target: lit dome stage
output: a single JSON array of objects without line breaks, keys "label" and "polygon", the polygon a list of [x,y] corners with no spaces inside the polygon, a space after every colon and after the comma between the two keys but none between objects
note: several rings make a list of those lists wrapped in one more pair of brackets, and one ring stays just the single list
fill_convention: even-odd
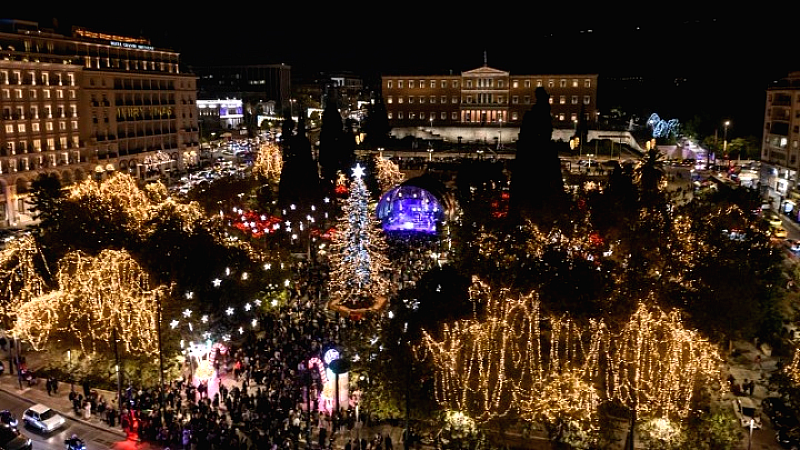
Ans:
[{"label": "lit dome stage", "polygon": [[409,232],[433,235],[439,232],[440,225],[450,217],[452,212],[452,200],[445,187],[441,182],[427,175],[422,176],[411,179],[391,189],[382,195],[377,207],[376,214],[381,221],[383,230],[388,233],[397,232]]}]

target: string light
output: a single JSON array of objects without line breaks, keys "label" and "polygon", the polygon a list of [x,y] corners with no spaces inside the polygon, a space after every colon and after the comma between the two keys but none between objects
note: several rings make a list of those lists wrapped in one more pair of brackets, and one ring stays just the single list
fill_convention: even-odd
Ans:
[{"label": "string light", "polygon": [[[543,315],[535,293],[514,296],[507,288],[495,295],[483,282],[477,282],[471,291],[472,296],[486,298],[488,315],[485,320],[467,319],[444,325],[438,340],[425,330],[418,353],[431,356],[435,367],[435,399],[446,409],[466,412],[480,422],[503,417],[514,411],[528,420],[569,416],[581,424],[576,430],[591,431],[595,425],[596,406],[600,400],[619,400],[644,416],[681,419],[687,417],[697,385],[721,381],[720,366],[722,361],[716,348],[696,332],[683,327],[678,311],[664,312],[643,302],[620,331],[614,332],[601,320],[592,320],[581,326],[567,316]],[[606,386],[603,391],[593,386]]]},{"label": "string light", "polygon": [[374,155],[374,160],[376,172],[376,178],[381,192],[386,192],[404,181],[405,175],[404,173],[400,171],[399,166],[394,162],[387,158],[384,158],[378,155]]},{"label": "string light", "polygon": [[89,256],[81,252],[68,253],[59,263],[56,278],[58,289],[34,298],[18,307],[18,319],[12,332],[15,336],[28,341],[34,349],[40,350],[52,338],[60,335],[69,336],[77,340],[82,351],[94,353],[110,343],[114,333],[126,352],[153,355],[157,353],[157,318],[159,290],[150,290],[148,275],[126,251],[104,250],[97,257]]},{"label": "string light", "polygon": [[330,307],[348,313],[357,310],[363,311],[382,307],[385,303],[391,287],[388,277],[389,269],[389,262],[385,254],[387,246],[379,224],[373,215],[369,203],[369,194],[363,179],[364,171],[359,164],[353,170],[354,178],[350,185],[350,195],[343,207],[343,217],[339,220],[332,238],[329,256],[329,277]]}]

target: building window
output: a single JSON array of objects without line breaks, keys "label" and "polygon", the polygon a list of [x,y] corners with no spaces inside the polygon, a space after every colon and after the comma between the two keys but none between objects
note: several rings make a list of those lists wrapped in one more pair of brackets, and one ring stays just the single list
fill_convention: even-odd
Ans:
[{"label": "building window", "polygon": [[447,98],[446,96],[442,96],[440,97],[440,101],[442,104],[446,104],[447,102]]},{"label": "building window", "polygon": [[408,115],[409,120],[414,120],[415,118],[415,113],[413,112],[409,112],[409,117]]},{"label": "building window", "polygon": [[35,122],[31,124],[32,126],[32,132],[39,132],[40,130],[40,124],[37,122]]},{"label": "building window", "polygon": [[564,95],[560,96],[559,97],[559,104],[566,104],[566,96],[562,96]]},{"label": "building window", "polygon": [[571,95],[571,104],[575,105],[578,104],[578,97],[577,95],[573,95],[572,97]]},{"label": "building window", "polygon": [[398,119],[401,120],[405,117],[403,117],[403,112],[401,111],[399,111],[398,114]]},{"label": "building window", "polygon": [[430,102],[431,104],[435,104],[436,102],[436,96],[430,96]]},{"label": "building window", "polygon": [[519,86],[519,81],[517,80],[513,80],[512,83],[512,87],[514,88],[518,88]]},{"label": "building window", "polygon": [[387,111],[387,118],[391,120],[393,117],[393,112],[389,111],[388,113]]},{"label": "building window", "polygon": [[452,112],[451,115],[451,120],[457,120],[458,118],[458,113],[456,112]]},{"label": "building window", "polygon": [[412,89],[415,87],[415,83],[414,80],[409,80],[408,82],[408,86],[411,90]]},{"label": "building window", "polygon": [[387,87],[388,89],[392,89],[393,87],[393,82],[392,80],[388,80],[387,83]]},{"label": "building window", "polygon": [[14,129],[13,124],[6,124],[5,127],[6,133],[12,134],[14,133]]},{"label": "building window", "polygon": [[550,95],[548,102],[549,100],[549,104],[551,105],[554,104],[554,98],[551,96]]},{"label": "building window", "polygon": [[518,114],[515,110],[514,112],[512,112],[511,116],[514,121],[518,120]]},{"label": "building window", "polygon": [[398,97],[398,102],[399,104],[403,104],[404,102],[404,98],[402,97]]},{"label": "building window", "polygon": [[408,102],[409,104],[413,104],[414,102],[414,96],[409,96],[408,98]]},{"label": "building window", "polygon": [[579,86],[579,81],[577,79],[573,79],[572,82],[572,87],[574,88],[578,88]]},{"label": "building window", "polygon": [[574,123],[575,122],[577,122],[577,113],[571,113],[570,117],[570,121]]},{"label": "building window", "polygon": [[451,99],[451,103],[454,104],[458,104],[458,98],[457,96],[453,96]]},{"label": "building window", "polygon": [[398,80],[397,84],[399,89],[403,89],[403,80]]},{"label": "building window", "polygon": [[563,121],[565,120],[565,115],[564,113],[560,113],[558,116],[558,120]]},{"label": "building window", "polygon": [[525,95],[523,98],[523,103],[526,104],[530,104],[531,100],[531,97],[529,95]]},{"label": "building window", "polygon": [[559,83],[559,87],[561,88],[565,88],[567,83],[565,79],[561,79]]},{"label": "building window", "polygon": [[425,112],[420,112],[419,115],[420,119],[425,119]]},{"label": "building window", "polygon": [[452,83],[452,88],[458,88],[459,85],[457,80],[453,80]]},{"label": "building window", "polygon": [[447,113],[443,111],[440,114],[441,121],[442,120],[446,120],[447,118]]},{"label": "building window", "polygon": [[497,85],[498,88],[503,88],[503,80],[498,80]]},{"label": "building window", "polygon": [[387,99],[387,104],[392,104],[393,102],[393,97],[389,96]]},{"label": "building window", "polygon": [[18,123],[17,131],[20,133],[25,133],[26,131],[26,127],[24,123],[20,123],[19,125]]},{"label": "building window", "polygon": [[420,96],[419,98],[419,102],[420,104],[424,104],[425,102],[425,98],[424,96]]},{"label": "building window", "polygon": [[472,88],[472,80],[467,80],[467,88]]},{"label": "building window", "polygon": [[441,84],[440,85],[442,89],[443,87],[443,89],[447,87],[447,81],[445,80],[441,80]]},{"label": "building window", "polygon": [[536,87],[542,87],[543,85],[543,81],[540,79],[536,81]]},{"label": "building window", "polygon": [[554,86],[554,80],[550,79],[549,81],[548,79],[548,88],[553,88]]},{"label": "building window", "polygon": [[434,80],[430,80],[430,87],[431,89],[435,89],[436,87],[436,81]]},{"label": "building window", "polygon": [[518,104],[519,102],[519,97],[515,95],[516,96],[512,96],[512,104]]},{"label": "building window", "polygon": [[585,95],[583,98],[583,104],[585,105],[589,105],[591,101],[591,97],[589,95]]},{"label": "building window", "polygon": [[589,79],[585,79],[584,84],[584,88],[590,88],[591,86],[591,80]]}]

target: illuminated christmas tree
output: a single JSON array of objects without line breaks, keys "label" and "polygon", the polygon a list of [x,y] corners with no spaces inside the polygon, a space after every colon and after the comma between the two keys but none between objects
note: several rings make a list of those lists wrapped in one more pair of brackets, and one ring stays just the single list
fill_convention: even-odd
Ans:
[{"label": "illuminated christmas tree", "polygon": [[364,170],[359,164],[353,170],[353,179],[349,187],[350,195],[343,207],[343,215],[337,227],[332,241],[329,260],[330,266],[330,280],[329,289],[332,308],[348,313],[355,313],[382,308],[385,303],[391,285],[387,276],[389,264],[385,254],[386,244],[378,222],[371,213],[369,203],[369,193],[363,180]]}]

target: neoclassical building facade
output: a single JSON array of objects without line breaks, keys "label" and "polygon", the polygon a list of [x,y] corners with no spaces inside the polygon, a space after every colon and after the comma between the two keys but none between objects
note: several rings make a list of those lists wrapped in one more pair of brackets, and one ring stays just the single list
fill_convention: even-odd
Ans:
[{"label": "neoclassical building facade", "polygon": [[519,126],[524,115],[536,101],[535,90],[541,86],[549,93],[554,128],[572,128],[582,115],[590,122],[597,121],[597,74],[527,75],[518,75],[485,66],[456,75],[407,76],[397,75],[383,75],[381,91],[391,125],[395,127],[424,126],[436,126],[504,125]]},{"label": "neoclassical building facade", "polygon": [[75,28],[70,36],[39,28],[37,23],[24,21],[1,21],[0,26],[0,190],[0,226],[13,227],[24,226],[33,220],[28,199],[30,182],[43,173],[56,174],[65,186],[89,177],[102,178],[115,171],[126,171],[144,182],[165,177],[198,163],[200,153],[196,77],[189,73],[181,73],[178,53],[153,47],[146,39],[104,34]]}]

